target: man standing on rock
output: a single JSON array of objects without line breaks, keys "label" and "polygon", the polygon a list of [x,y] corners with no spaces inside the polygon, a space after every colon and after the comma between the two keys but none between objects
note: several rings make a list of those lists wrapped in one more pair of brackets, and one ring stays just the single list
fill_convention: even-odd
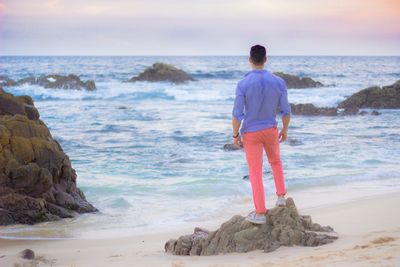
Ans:
[{"label": "man standing on rock", "polygon": [[[249,61],[252,69],[238,84],[236,90],[236,95],[232,115],[233,141],[236,146],[240,146],[243,144],[249,171],[250,180],[252,188],[255,211],[250,213],[245,219],[253,223],[260,224],[266,223],[266,218],[267,210],[265,206],[265,195],[262,177],[263,149],[265,151],[272,170],[278,198],[276,206],[285,206],[286,202],[284,197],[286,193],[282,163],[280,157],[280,142],[286,141],[288,134],[288,127],[290,120],[290,114],[291,110],[288,101],[286,84],[283,79],[265,70],[264,66],[267,60],[265,47],[258,45],[251,47]],[[283,127],[279,133],[277,127],[276,114],[277,110],[281,110]]]}]

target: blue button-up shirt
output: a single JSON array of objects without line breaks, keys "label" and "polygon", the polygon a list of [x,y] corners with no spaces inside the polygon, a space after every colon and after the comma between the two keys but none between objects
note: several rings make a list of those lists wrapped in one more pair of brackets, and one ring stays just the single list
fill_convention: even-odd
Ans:
[{"label": "blue button-up shirt", "polygon": [[281,78],[265,70],[253,70],[245,75],[245,76],[238,84],[236,90],[236,95],[232,114],[238,121],[242,121],[241,133],[258,131],[267,128],[272,128],[277,126],[276,114],[279,110],[284,117],[290,115],[291,110],[288,101],[286,82]]}]

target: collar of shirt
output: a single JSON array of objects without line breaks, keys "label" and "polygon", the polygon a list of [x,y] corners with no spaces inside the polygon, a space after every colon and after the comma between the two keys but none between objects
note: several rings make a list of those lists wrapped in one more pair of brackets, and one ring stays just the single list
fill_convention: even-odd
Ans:
[{"label": "collar of shirt", "polygon": [[249,74],[256,73],[265,73],[268,71],[264,69],[256,69],[254,70],[253,70],[247,73],[245,76],[248,76]]}]

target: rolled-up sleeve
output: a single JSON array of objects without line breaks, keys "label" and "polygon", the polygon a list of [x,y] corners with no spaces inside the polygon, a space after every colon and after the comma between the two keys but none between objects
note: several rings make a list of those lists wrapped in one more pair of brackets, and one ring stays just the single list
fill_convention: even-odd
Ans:
[{"label": "rolled-up sleeve", "polygon": [[235,98],[234,105],[232,113],[232,116],[238,120],[239,122],[243,120],[244,118],[244,110],[245,96],[240,86],[240,83],[239,83],[236,88]]},{"label": "rolled-up sleeve", "polygon": [[279,101],[280,109],[282,117],[283,116],[289,116],[291,112],[291,107],[288,101],[288,96],[286,83],[283,80],[282,85],[282,89]]}]

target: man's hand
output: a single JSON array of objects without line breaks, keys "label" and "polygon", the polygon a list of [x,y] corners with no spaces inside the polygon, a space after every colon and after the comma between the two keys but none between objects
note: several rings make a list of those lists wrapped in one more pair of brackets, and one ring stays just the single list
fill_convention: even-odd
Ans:
[{"label": "man's hand", "polygon": [[279,142],[283,142],[287,140],[288,136],[288,130],[289,129],[285,128],[281,130],[279,134]]},{"label": "man's hand", "polygon": [[242,144],[242,139],[240,135],[238,137],[234,138],[233,139],[233,143],[236,147],[241,148],[243,143]]}]

